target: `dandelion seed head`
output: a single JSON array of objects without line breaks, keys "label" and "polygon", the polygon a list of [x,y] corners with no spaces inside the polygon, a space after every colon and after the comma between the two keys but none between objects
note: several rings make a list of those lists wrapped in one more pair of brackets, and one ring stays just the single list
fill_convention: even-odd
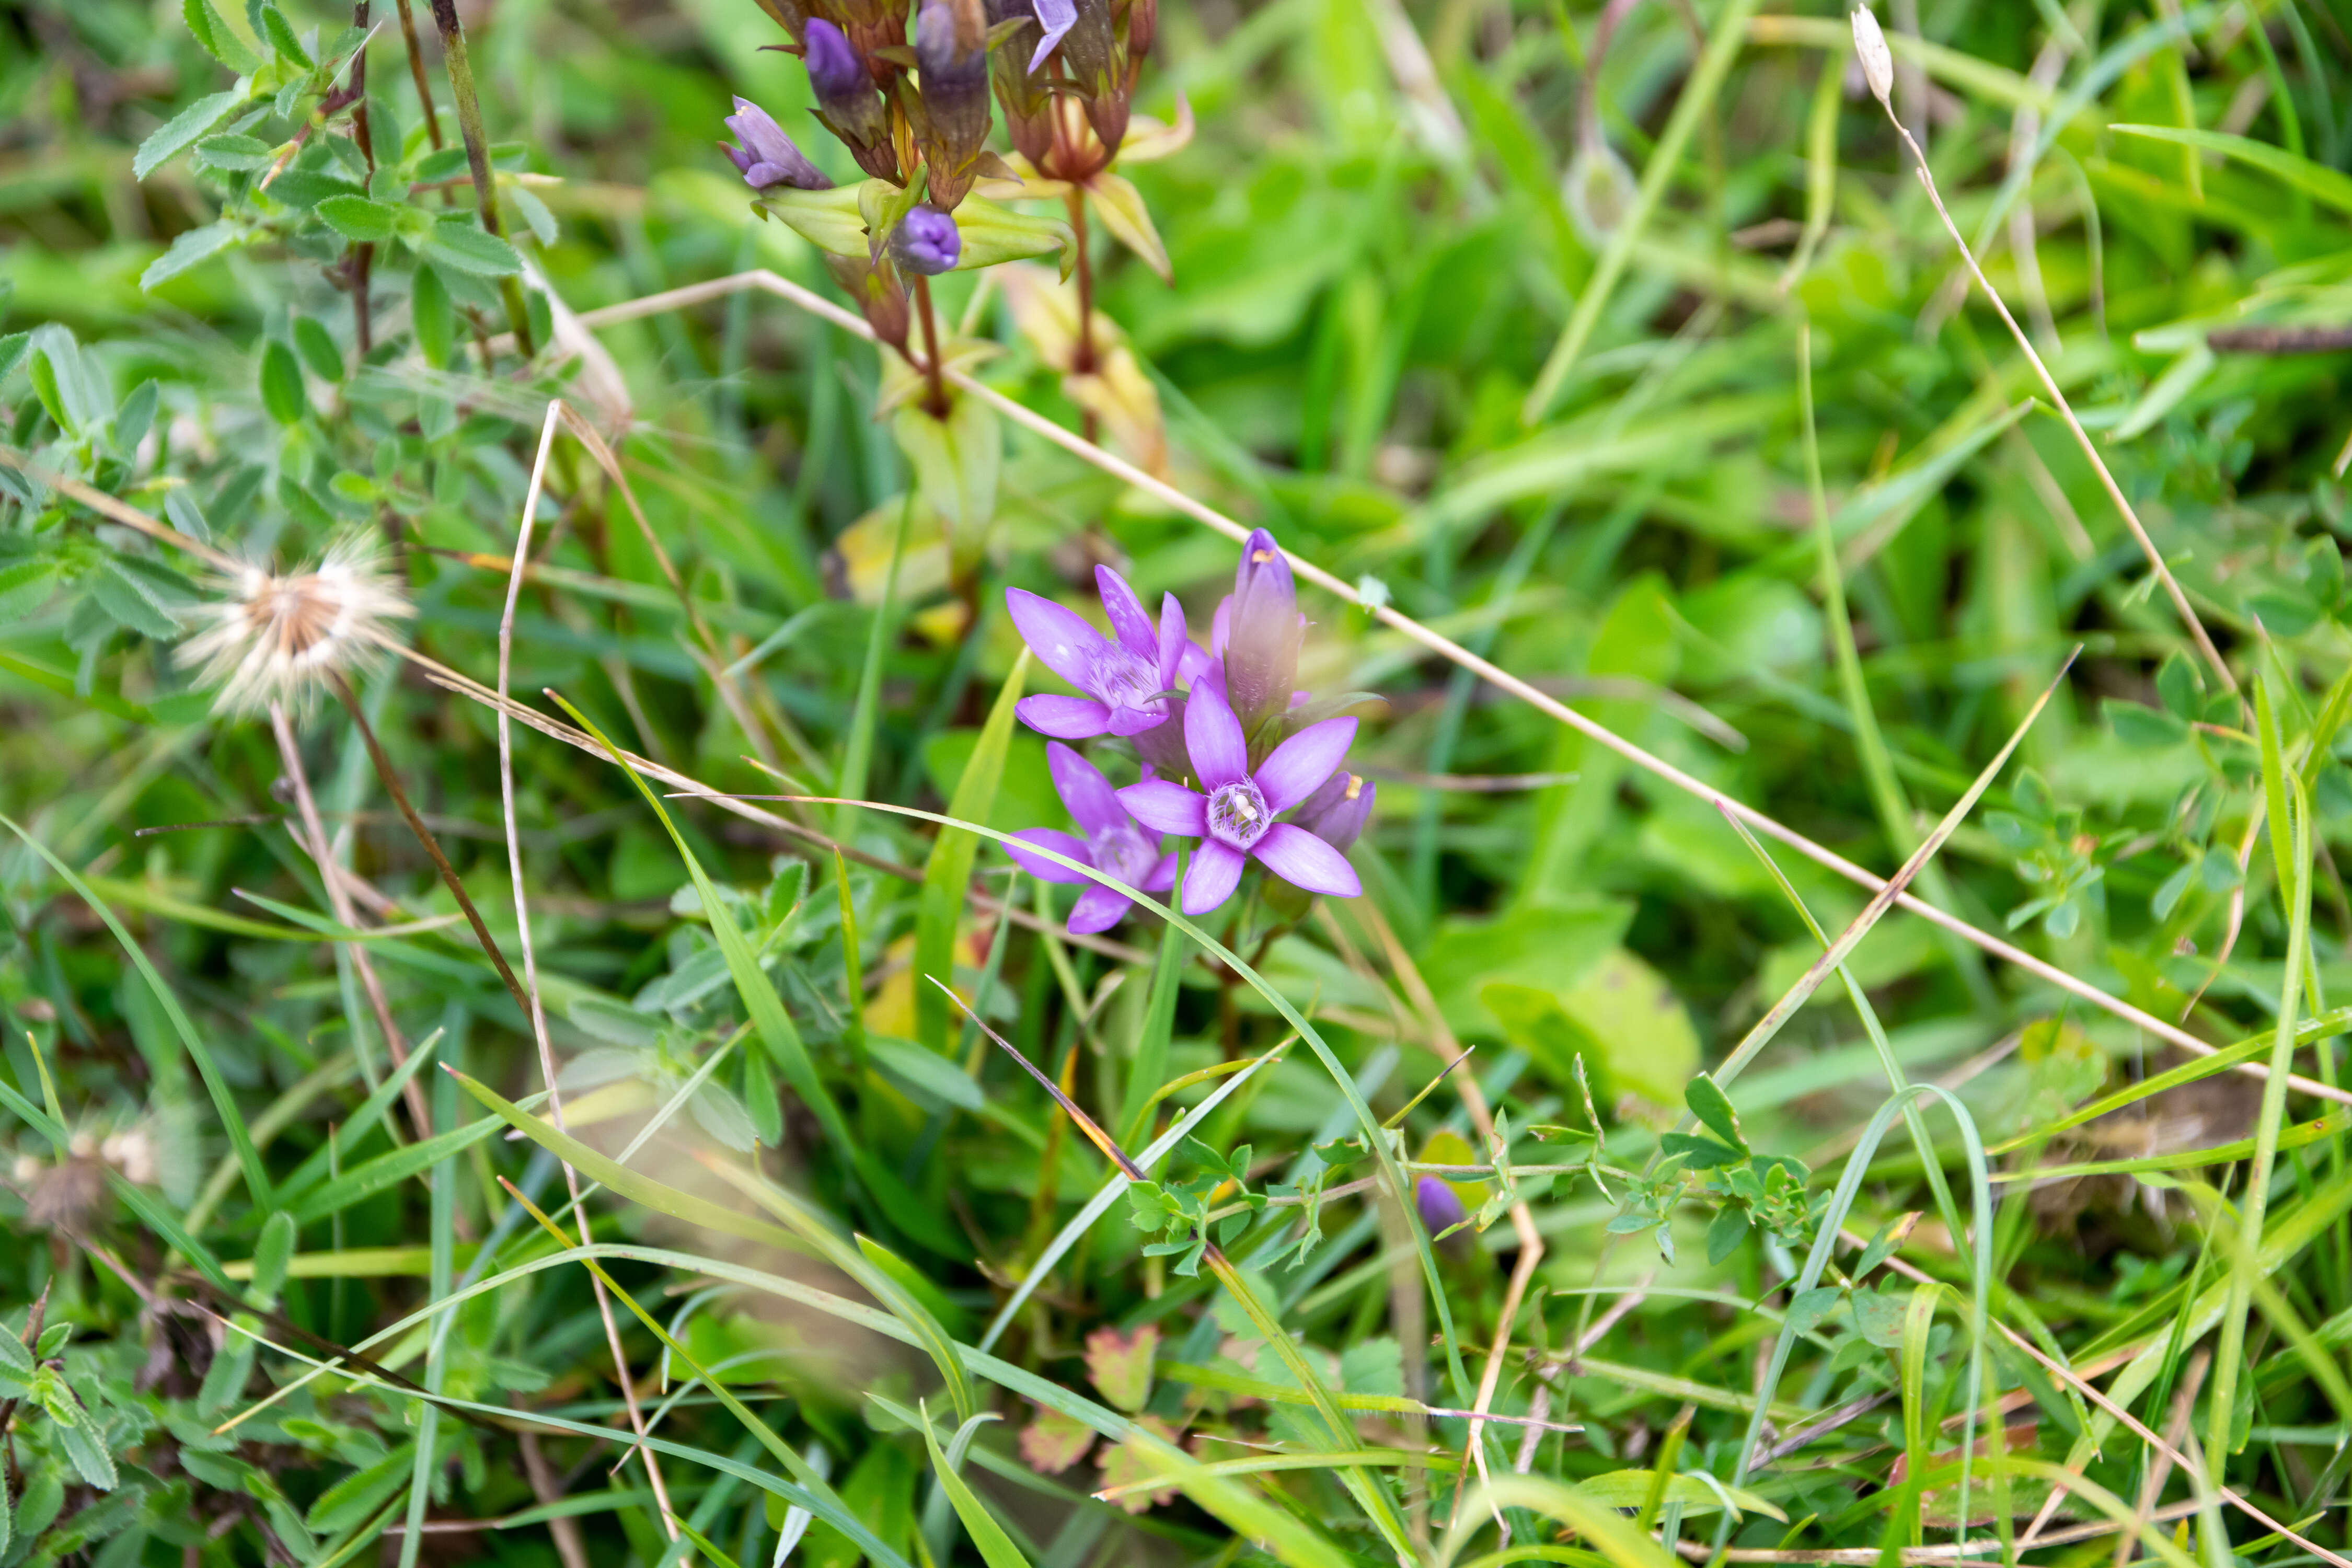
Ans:
[{"label": "dandelion seed head", "polygon": [[217,686],[216,712],[257,711],[277,701],[295,707],[306,700],[328,674],[357,667],[383,645],[388,622],[411,616],[415,610],[383,570],[376,549],[364,535],[350,534],[331,544],[320,563],[302,572],[282,575],[249,566],[224,585],[224,596],[201,612],[208,623],[182,647],[184,656],[199,664],[198,684]]}]

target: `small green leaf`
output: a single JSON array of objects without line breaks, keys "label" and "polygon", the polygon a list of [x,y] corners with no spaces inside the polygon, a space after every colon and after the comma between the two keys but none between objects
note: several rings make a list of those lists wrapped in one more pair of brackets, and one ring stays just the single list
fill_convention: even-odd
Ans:
[{"label": "small green leaf", "polygon": [[291,1214],[280,1209],[265,1222],[255,1247],[252,1262],[251,1300],[258,1306],[267,1306],[275,1301],[282,1287],[295,1249],[297,1229]]},{"label": "small green leaf", "polygon": [[339,383],[343,379],[345,368],[341,354],[331,335],[322,323],[311,317],[297,316],[292,324],[293,340],[299,354],[313,374],[329,383]]},{"label": "small green leaf", "polygon": [[358,243],[381,243],[390,240],[395,233],[400,208],[360,195],[348,194],[331,196],[318,202],[315,210],[320,217],[343,237]]},{"label": "small green leaf", "polygon": [[2156,684],[2160,701],[2167,711],[2183,721],[2193,721],[2200,717],[2203,706],[2203,685],[2196,666],[2184,653],[2177,650],[2166,658],[2157,676]]},{"label": "small green leaf", "polygon": [[271,145],[249,135],[225,133],[206,137],[196,144],[194,152],[197,162],[206,167],[232,172],[251,172],[267,168],[277,153]]},{"label": "small green leaf", "polygon": [[1732,1256],[1748,1236],[1750,1226],[1746,1212],[1737,1206],[1727,1206],[1719,1211],[1710,1225],[1706,1236],[1707,1260],[1710,1266],[1719,1266]]},{"label": "small green leaf", "polygon": [[1748,1145],[1739,1129],[1736,1112],[1727,1098],[1709,1075],[1701,1072],[1687,1085],[1685,1091],[1685,1103],[1695,1117],[1727,1143],[1746,1152]]},{"label": "small green leaf", "polygon": [[2126,746],[2146,751],[2174,746],[2188,738],[2187,725],[2168,710],[2110,698],[2103,700],[2102,711],[2120,742]]},{"label": "small green leaf", "polygon": [[438,370],[446,369],[451,362],[455,331],[454,313],[446,284],[433,267],[422,264],[416,268],[412,285],[412,325],[418,349],[429,367]]},{"label": "small green leaf", "polygon": [[182,232],[164,253],[148,265],[140,278],[142,291],[152,291],[158,286],[247,238],[247,231],[234,222],[224,220]]},{"label": "small green leaf", "polygon": [[112,419],[112,440],[117,450],[127,456],[135,451],[152,426],[160,396],[158,383],[151,377],[141,382],[124,400]]},{"label": "small green leaf", "polygon": [[306,70],[313,68],[315,62],[300,42],[291,24],[277,6],[265,1],[259,7],[264,37],[280,58],[298,64]]},{"label": "small green leaf", "polygon": [[520,269],[520,258],[507,242],[478,227],[473,219],[453,216],[434,223],[426,232],[420,248],[431,260],[476,276],[495,277],[515,273]]},{"label": "small green leaf", "polygon": [[1696,1170],[1719,1169],[1739,1163],[1748,1156],[1743,1152],[1703,1136],[1679,1133],[1667,1133],[1661,1136],[1660,1148],[1664,1154],[1685,1156],[1689,1168]]},{"label": "small green leaf", "polygon": [[132,171],[135,179],[143,181],[163,164],[194,144],[243,100],[240,94],[232,90],[211,94],[194,102],[148,137],[135,153]]},{"label": "small green leaf", "polygon": [[205,51],[227,68],[241,75],[252,72],[260,62],[206,0],[182,0],[182,16],[189,31]]},{"label": "small green leaf", "polygon": [[1059,251],[1065,278],[1075,266],[1076,252],[1074,233],[1065,220],[1022,214],[979,196],[968,196],[957,208],[955,216],[961,243],[956,270],[972,270],[1008,261],[1031,258]]},{"label": "small green leaf", "polygon": [[865,260],[873,254],[860,207],[861,186],[854,185],[817,191],[780,188],[764,193],[753,207],[773,215],[811,242],[828,253]]},{"label": "small green leaf", "polygon": [[264,410],[279,424],[290,426],[300,421],[307,410],[307,395],[302,382],[300,367],[291,348],[281,340],[271,337],[264,344],[259,370],[259,389]]},{"label": "small green leaf", "polygon": [[2322,610],[2305,595],[2297,592],[2264,592],[2249,595],[2246,607],[2260,618],[2264,627],[2273,637],[2289,638],[2299,637],[2317,624]]},{"label": "small green leaf", "polygon": [[1825,1320],[1840,1302],[1844,1293],[1840,1288],[1824,1286],[1812,1289],[1801,1293],[1791,1301],[1787,1311],[1786,1331],[1792,1335],[1809,1332]]},{"label": "small green leaf", "polygon": [[1029,1568],[1027,1561],[1002,1526],[947,1459],[927,1419],[923,1423],[923,1434],[927,1449],[939,1481],[989,1568]]}]

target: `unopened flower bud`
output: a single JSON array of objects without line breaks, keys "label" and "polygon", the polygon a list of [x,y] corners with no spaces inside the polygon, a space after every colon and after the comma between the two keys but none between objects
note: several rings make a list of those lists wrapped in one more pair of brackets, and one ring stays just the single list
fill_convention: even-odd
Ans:
[{"label": "unopened flower bud", "polygon": [[1267,718],[1287,711],[1292,701],[1305,624],[1297,609],[1295,584],[1288,563],[1269,531],[1255,530],[1244,542],[1236,570],[1234,592],[1223,609],[1224,633],[1218,651],[1223,658],[1226,698],[1247,734],[1255,737]]},{"label": "unopened flower bud", "polygon": [[719,144],[745,181],[755,190],[784,185],[807,190],[829,189],[833,182],[814,165],[765,110],[740,96],[734,99],[737,112],[723,122],[741,143],[741,147]]},{"label": "unopened flower bud", "polygon": [[898,179],[897,156],[890,141],[888,119],[866,63],[847,36],[835,24],[821,17],[810,19],[803,31],[803,58],[817,103],[817,118],[849,149],[865,173],[877,178]]},{"label": "unopened flower bud", "polygon": [[1342,772],[1336,773],[1298,806],[1294,818],[1297,824],[1344,854],[1360,836],[1371,816],[1376,797],[1376,784],[1364,777]]},{"label": "unopened flower bud", "polygon": [[1149,56],[1156,37],[1157,0],[1130,0],[1127,40],[1129,58],[1139,61]]},{"label": "unopened flower bud", "polygon": [[924,0],[916,23],[914,47],[920,74],[920,102],[924,121],[923,146],[929,198],[943,210],[953,210],[976,178],[975,163],[991,127],[986,25],[980,0]]},{"label": "unopened flower bud", "polygon": [[1894,66],[1889,47],[1877,20],[1865,3],[1852,13],[1851,22],[1856,50],[1869,89],[1883,106],[1890,106],[1890,97],[1894,84]]},{"label": "unopened flower bud", "polygon": [[1468,1218],[1466,1207],[1451,1184],[1434,1175],[1423,1175],[1415,1184],[1415,1204],[1420,1216],[1433,1237],[1440,1235]]},{"label": "unopened flower bud", "polygon": [[892,236],[891,247],[893,258],[905,269],[924,276],[934,276],[954,269],[961,255],[961,235],[952,216],[929,205],[912,207]]}]

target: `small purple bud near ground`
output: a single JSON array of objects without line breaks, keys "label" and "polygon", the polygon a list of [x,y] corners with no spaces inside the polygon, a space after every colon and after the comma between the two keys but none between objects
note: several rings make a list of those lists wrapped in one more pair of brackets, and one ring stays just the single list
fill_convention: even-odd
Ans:
[{"label": "small purple bud near ground", "polygon": [[1433,1238],[1468,1218],[1466,1207],[1454,1187],[1441,1177],[1425,1174],[1418,1178],[1415,1186],[1415,1205],[1420,1217]]},{"label": "small purple bud near ground", "polygon": [[904,269],[922,276],[935,276],[954,269],[961,252],[961,234],[954,220],[949,214],[929,205],[917,205],[906,215],[892,237],[892,257]]},{"label": "small purple bud near ground", "polygon": [[719,144],[749,185],[757,190],[783,186],[814,191],[831,188],[833,182],[811,163],[777,122],[761,107],[739,96],[733,100],[737,112],[722,121],[742,145]]}]

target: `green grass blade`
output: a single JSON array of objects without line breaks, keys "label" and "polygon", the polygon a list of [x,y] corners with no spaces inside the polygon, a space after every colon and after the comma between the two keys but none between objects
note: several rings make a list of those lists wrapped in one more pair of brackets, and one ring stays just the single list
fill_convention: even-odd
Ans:
[{"label": "green grass blade", "polygon": [[925,1414],[921,1430],[932,1468],[955,1510],[989,1568],[1030,1568],[1029,1563],[988,1509],[951,1465],[940,1447]]},{"label": "green grass blade", "polygon": [[[978,838],[959,829],[942,829],[935,839],[925,867],[917,911],[916,976],[935,975],[952,985],[955,933],[967,902]],[[947,816],[984,821],[992,813],[1010,750],[1015,707],[1023,693],[1031,657],[1024,646],[1000,690],[954,791]],[[950,1010],[946,999],[932,987],[918,984],[914,989],[918,1043],[941,1055],[950,1052]]]},{"label": "green grass blade", "polygon": [[79,876],[13,819],[0,814],[0,821],[41,858],[98,914],[144,978],[194,1061],[239,1164],[254,1203],[265,1213],[275,1210],[277,1200],[242,1114],[210,1051],[168,985],[107,904]]}]

